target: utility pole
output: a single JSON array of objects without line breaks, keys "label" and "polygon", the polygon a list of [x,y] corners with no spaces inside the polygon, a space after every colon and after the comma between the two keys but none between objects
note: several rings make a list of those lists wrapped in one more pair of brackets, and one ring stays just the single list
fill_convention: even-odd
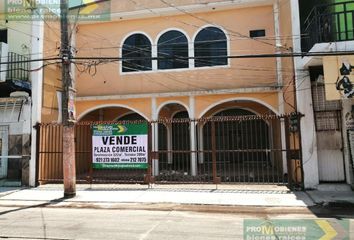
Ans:
[{"label": "utility pole", "polygon": [[61,47],[62,69],[62,87],[63,91],[62,98],[62,110],[63,132],[63,171],[64,193],[64,198],[70,198],[76,196],[76,178],[75,155],[75,142],[74,138],[75,130],[75,98],[76,92],[74,88],[74,83],[71,74],[71,62],[72,54],[69,39],[68,9],[68,0],[61,0],[60,11],[61,9]]}]

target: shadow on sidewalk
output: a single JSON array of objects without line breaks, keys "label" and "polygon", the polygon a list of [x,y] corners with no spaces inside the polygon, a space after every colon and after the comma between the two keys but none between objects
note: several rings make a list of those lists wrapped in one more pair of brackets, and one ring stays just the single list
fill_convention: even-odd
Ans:
[{"label": "shadow on sidewalk", "polygon": [[44,203],[33,205],[28,206],[24,207],[20,207],[18,208],[5,211],[0,212],[0,216],[3,215],[14,212],[16,212],[28,209],[37,208],[43,208],[51,205],[54,204],[60,203],[67,199],[68,198],[62,198],[54,199]]}]

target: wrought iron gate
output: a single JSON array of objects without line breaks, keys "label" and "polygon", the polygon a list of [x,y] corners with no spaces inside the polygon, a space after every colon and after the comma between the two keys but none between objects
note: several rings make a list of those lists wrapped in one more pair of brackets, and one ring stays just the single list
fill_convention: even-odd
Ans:
[{"label": "wrought iron gate", "polygon": [[[76,169],[78,182],[117,182],[146,183],[152,182],[165,183],[227,183],[280,184],[301,185],[302,179],[301,155],[300,151],[298,125],[294,130],[294,117],[299,120],[300,115],[286,115],[282,116],[268,115],[259,116],[255,115],[243,116],[222,116],[198,119],[162,119],[152,122],[148,122],[149,128],[149,168],[144,170],[122,169],[102,170],[92,169],[92,154],[91,125],[104,122],[85,122],[76,124]],[[43,124],[38,126],[40,138],[38,144],[38,179],[39,183],[62,182],[62,126],[57,124]],[[142,122],[140,121],[114,122],[121,124]],[[283,136],[287,139],[282,139],[282,133],[285,129]],[[297,125],[300,121],[295,121]]]}]

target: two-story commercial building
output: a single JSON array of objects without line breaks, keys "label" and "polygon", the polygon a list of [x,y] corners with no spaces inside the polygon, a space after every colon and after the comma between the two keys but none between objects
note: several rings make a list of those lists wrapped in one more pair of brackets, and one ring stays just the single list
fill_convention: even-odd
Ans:
[{"label": "two-story commercial building", "polygon": [[[341,128],[326,115],[341,114],[336,103],[331,104],[330,109],[322,109],[324,87],[311,87],[312,71],[307,69],[310,62],[317,61],[317,57],[310,58],[292,57],[308,50],[316,51],[307,40],[312,39],[315,32],[311,30],[306,33],[304,26],[310,22],[303,17],[309,13],[306,3],[290,0],[214,1],[181,0],[177,1],[159,0],[142,1],[122,0],[92,2],[88,4],[73,6],[71,10],[79,15],[109,8],[109,14],[89,21],[73,21],[71,38],[74,57],[72,67],[76,85],[77,95],[75,107],[79,127],[76,133],[76,167],[78,180],[116,181],[120,180],[131,181],[146,180],[146,175],[152,176],[154,181],[167,182],[293,183],[306,188],[315,188],[321,181],[351,182],[348,156],[345,164],[339,157],[340,153]],[[93,123],[148,121],[150,128],[150,171],[126,170],[99,171],[91,168],[91,134],[89,126]],[[61,181],[62,177],[62,149],[59,126],[41,129],[42,142],[57,139],[59,143],[52,146],[40,145],[39,167],[39,182]],[[44,70],[44,103],[41,109],[42,122],[49,123],[61,120],[60,66],[53,65]],[[54,41],[45,43],[44,50],[60,46],[54,42],[58,31],[58,27],[46,28],[44,35]],[[328,150],[328,144],[332,146],[331,140],[337,142]],[[58,138],[50,138],[57,131]],[[301,115],[290,115],[297,111]],[[340,12],[340,8],[330,8]]]}]

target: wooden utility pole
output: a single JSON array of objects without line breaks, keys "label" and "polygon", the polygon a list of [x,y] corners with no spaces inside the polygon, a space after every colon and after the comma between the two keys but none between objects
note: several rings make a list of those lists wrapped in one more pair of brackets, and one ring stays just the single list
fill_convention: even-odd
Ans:
[{"label": "wooden utility pole", "polygon": [[70,198],[76,196],[76,178],[75,155],[75,142],[74,138],[75,130],[75,98],[76,92],[74,88],[74,83],[71,74],[71,62],[72,54],[69,39],[68,9],[68,0],[61,0],[60,10],[61,8],[61,47],[62,69],[62,87],[63,91],[62,98],[62,110],[63,132],[63,171],[64,193],[64,198]]}]

